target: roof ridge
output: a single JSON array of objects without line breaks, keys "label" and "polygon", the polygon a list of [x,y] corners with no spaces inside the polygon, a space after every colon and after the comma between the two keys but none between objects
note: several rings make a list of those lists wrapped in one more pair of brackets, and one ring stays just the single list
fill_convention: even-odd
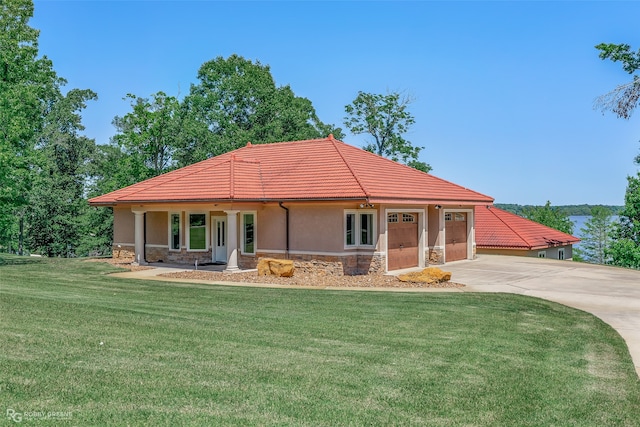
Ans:
[{"label": "roof ridge", "polygon": [[276,141],[261,143],[252,143],[249,145],[244,145],[232,151],[240,151],[251,150],[257,148],[261,149],[266,146],[276,145],[293,144],[314,142],[318,142],[327,140],[331,140],[332,135],[330,137],[316,138],[299,140],[283,141]]},{"label": "roof ridge", "polygon": [[[364,193],[367,199],[370,199],[370,194],[366,188],[355,173],[349,162],[345,159],[343,154],[339,148],[337,144],[338,141],[334,139],[332,135],[330,135],[330,138],[327,138],[329,142],[331,142],[336,151],[348,169],[349,171],[356,181],[358,185]],[[347,145],[345,143],[341,142],[343,145]]]},{"label": "roof ridge", "polygon": [[[511,230],[523,241],[531,248],[533,248],[533,245],[517,231],[506,222],[499,216],[495,214],[494,215],[495,217]],[[486,205],[489,211],[491,212],[492,210],[496,209],[502,212],[508,213],[510,213],[494,206],[490,205]],[[527,219],[519,216],[519,215],[515,215],[523,219]],[[488,208],[490,206],[492,208]]]},{"label": "roof ridge", "polygon": [[[257,165],[260,182],[260,188],[262,195],[263,199],[266,199],[266,195],[262,173],[262,163],[259,159],[251,158],[244,158],[242,155],[238,156],[243,147],[239,148],[230,152],[230,199],[234,200],[235,196],[235,181],[236,163],[242,163],[253,164]],[[251,149],[254,145],[247,145],[246,148]]]},{"label": "roof ridge", "polygon": [[[262,161],[258,159],[244,158],[241,156],[239,157],[234,153],[232,157],[235,163],[236,162],[254,164],[256,164],[258,169],[258,174],[260,182],[260,190],[262,194],[263,199],[266,199],[266,194],[263,176],[262,169]],[[252,148],[254,145],[248,145],[247,148]],[[230,182],[234,183],[234,179]],[[239,151],[241,150],[236,150]]]},{"label": "roof ridge", "polygon": [[439,181],[473,193],[481,196],[493,199],[493,198],[477,191],[464,186],[442,178],[432,174],[428,172],[425,172],[395,160],[390,159],[372,152],[367,151],[360,147],[355,146],[332,138],[329,138],[331,141],[340,142],[345,146],[358,150],[359,150],[377,157],[387,162],[404,168],[412,172],[416,172],[428,175],[432,178]]},{"label": "roof ridge", "polygon": [[[487,197],[492,199],[494,198],[483,193],[478,192],[480,191],[473,190],[467,187],[442,178],[432,174],[428,173],[425,173],[430,176],[434,179],[450,185],[452,185],[467,191],[471,192],[480,196]],[[413,169],[416,169],[411,167],[410,166],[399,163],[403,166]]]},{"label": "roof ridge", "polygon": [[232,152],[232,153],[230,157],[230,189],[229,187],[230,195],[230,199],[234,200],[234,188],[235,182],[234,184],[235,166],[235,162],[236,158],[235,153]]},{"label": "roof ridge", "polygon": [[259,179],[260,181],[260,186],[262,193],[263,200],[264,199],[266,199],[266,192],[264,182],[262,167],[262,163],[258,160],[257,162]]}]

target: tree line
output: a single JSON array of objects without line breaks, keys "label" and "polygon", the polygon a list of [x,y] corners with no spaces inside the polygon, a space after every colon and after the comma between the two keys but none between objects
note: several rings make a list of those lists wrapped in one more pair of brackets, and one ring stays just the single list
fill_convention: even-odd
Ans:
[{"label": "tree line", "polygon": [[[613,215],[617,215],[625,206],[611,205],[599,205],[581,204],[579,205],[554,205],[555,210],[556,209],[566,216],[592,216],[592,209],[597,206],[600,206],[608,210]],[[522,216],[524,216],[526,212],[536,208],[540,208],[543,206],[533,205],[507,204],[506,203],[495,203],[495,206],[502,209],[516,214]]]},{"label": "tree line", "polygon": [[[112,122],[116,132],[108,144],[96,144],[94,140],[81,134],[84,128],[81,115],[88,102],[98,100],[98,95],[90,89],[65,89],[67,82],[55,72],[52,61],[38,52],[39,31],[28,25],[35,11],[32,0],[4,0],[0,5],[0,159],[0,250],[21,253],[34,252],[49,256],[78,256],[107,254],[111,252],[112,216],[111,210],[90,208],[87,199],[238,148],[249,142],[256,144],[320,138],[333,134],[337,139],[345,139],[343,129],[321,121],[309,99],[296,96],[289,85],[278,86],[272,77],[269,66],[234,54],[226,58],[218,57],[204,63],[197,72],[197,80],[181,100],[160,91],[149,96],[125,95],[132,109],[122,117],[116,116]],[[408,108],[413,98],[396,92],[381,94],[359,92],[353,103],[345,107],[344,125],[354,134],[367,134],[371,139],[364,148],[427,172],[432,168],[417,159],[422,147],[413,146],[403,135],[415,121]]]}]

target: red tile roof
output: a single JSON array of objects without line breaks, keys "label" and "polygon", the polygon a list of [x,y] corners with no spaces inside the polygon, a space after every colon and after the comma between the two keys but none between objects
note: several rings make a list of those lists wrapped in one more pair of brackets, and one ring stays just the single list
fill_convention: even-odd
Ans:
[{"label": "red tile roof", "polygon": [[578,238],[498,208],[494,206],[475,206],[475,230],[476,244],[478,248],[495,248],[533,250],[568,244],[574,244],[580,241]]},{"label": "red tile roof", "polygon": [[119,203],[226,201],[341,200],[367,200],[372,203],[448,203],[481,204],[493,203],[492,198],[336,140],[331,136],[323,139],[255,145],[248,144],[244,147],[89,200],[92,205],[111,205]]}]

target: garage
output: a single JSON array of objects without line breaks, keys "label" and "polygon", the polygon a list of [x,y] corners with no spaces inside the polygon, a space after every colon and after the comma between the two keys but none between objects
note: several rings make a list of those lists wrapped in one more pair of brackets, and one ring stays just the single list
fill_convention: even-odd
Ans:
[{"label": "garage", "polygon": [[447,212],[445,215],[445,256],[446,262],[467,259],[468,257],[468,232],[467,226],[468,216],[466,212]]},{"label": "garage", "polygon": [[387,217],[388,243],[388,270],[390,271],[419,266],[418,222],[419,213],[389,213]]}]

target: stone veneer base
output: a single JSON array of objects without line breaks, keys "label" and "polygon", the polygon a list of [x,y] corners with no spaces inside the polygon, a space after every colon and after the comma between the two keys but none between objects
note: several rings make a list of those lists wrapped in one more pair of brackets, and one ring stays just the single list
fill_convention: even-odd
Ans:
[{"label": "stone veneer base", "polygon": [[287,257],[280,253],[275,253],[259,252],[256,257],[241,256],[239,262],[241,269],[254,268],[257,264],[258,259],[263,258],[290,259],[294,261],[295,270],[305,273],[310,272],[337,276],[348,275],[384,274],[385,263],[385,259],[384,255],[359,253],[351,255],[337,256],[305,254],[291,254]]},{"label": "stone veneer base", "polygon": [[428,258],[428,264],[433,265],[443,265],[444,263],[444,253],[443,249],[439,248],[429,248],[427,256],[428,254],[427,260]]},{"label": "stone veneer base", "polygon": [[[331,256],[327,255],[299,254],[290,254],[289,259],[293,260],[296,270],[303,272],[311,272],[337,276],[348,275],[379,274],[385,274],[386,259],[385,255],[369,253],[355,253],[351,255]],[[169,251],[168,248],[146,246],[145,251],[146,261],[151,263],[158,262],[193,265],[197,259],[199,264],[210,263],[212,255],[210,250],[201,252],[190,252],[183,248],[179,251]],[[241,269],[255,269],[259,259],[265,257],[280,259],[288,258],[282,253],[275,253],[259,252],[254,256],[238,255],[238,264]],[[133,258],[135,254],[135,248],[131,246],[121,246],[113,245],[113,259]]]}]

